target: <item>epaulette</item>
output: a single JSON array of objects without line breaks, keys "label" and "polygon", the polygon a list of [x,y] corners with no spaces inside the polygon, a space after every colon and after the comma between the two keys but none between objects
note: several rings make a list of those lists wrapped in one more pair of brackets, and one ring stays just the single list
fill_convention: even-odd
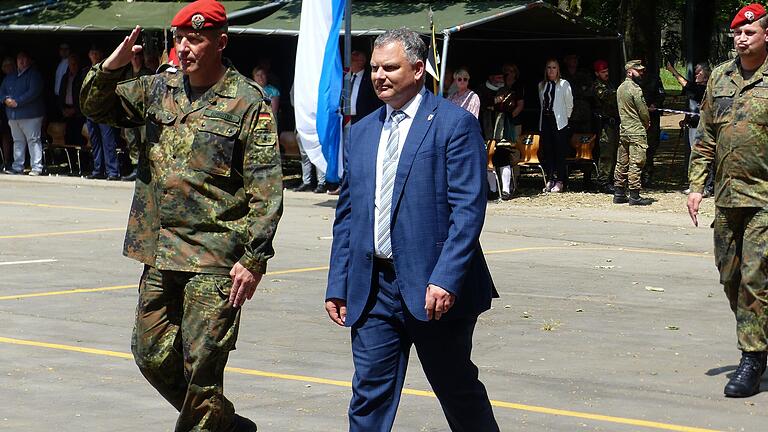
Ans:
[{"label": "epaulette", "polygon": [[171,64],[166,63],[161,65],[160,65],[157,70],[158,74],[166,72],[172,74],[174,74],[178,72],[178,70],[175,66]]}]

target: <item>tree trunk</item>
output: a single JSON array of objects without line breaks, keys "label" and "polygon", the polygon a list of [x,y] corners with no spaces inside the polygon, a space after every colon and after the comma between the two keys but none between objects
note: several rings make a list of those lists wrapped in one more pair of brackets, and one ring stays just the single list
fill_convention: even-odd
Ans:
[{"label": "tree trunk", "polygon": [[658,77],[660,62],[661,36],[661,29],[656,16],[656,10],[659,0],[621,0],[619,30],[624,36],[628,60],[633,59],[641,59],[648,68],[646,73]]}]

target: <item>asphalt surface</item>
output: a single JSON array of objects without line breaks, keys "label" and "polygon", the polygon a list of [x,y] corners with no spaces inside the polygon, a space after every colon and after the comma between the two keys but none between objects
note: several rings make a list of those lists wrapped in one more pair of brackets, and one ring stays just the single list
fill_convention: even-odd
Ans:
[{"label": "asphalt surface", "polygon": [[[712,256],[712,233],[706,216],[701,228],[693,228],[685,214],[632,209],[626,206],[585,207],[561,205],[534,207],[517,200],[491,205],[481,241],[501,296],[477,323],[473,356],[495,405],[495,413],[503,431],[703,431],[707,430],[764,431],[768,422],[768,392],[748,399],[725,399],[722,388],[738,362],[733,319],[718,280]],[[0,431],[172,431],[176,413],[143,379],[130,357],[130,339],[140,265],[120,255],[132,188],[129,184],[56,177],[39,178],[0,176],[0,405]],[[276,255],[254,299],[245,305],[237,349],[230,357],[225,390],[241,414],[252,418],[262,431],[342,431],[347,429],[346,413],[352,373],[349,331],[333,325],[322,310],[335,202],[332,196],[287,192],[285,210],[276,239]],[[414,353],[394,430],[401,431],[449,431],[448,426],[426,381]]]}]

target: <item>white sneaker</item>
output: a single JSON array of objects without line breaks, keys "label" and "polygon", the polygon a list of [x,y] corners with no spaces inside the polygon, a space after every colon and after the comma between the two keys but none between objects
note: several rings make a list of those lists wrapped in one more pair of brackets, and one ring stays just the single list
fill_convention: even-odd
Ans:
[{"label": "white sneaker", "polygon": [[550,180],[551,181],[548,181],[542,191],[542,192],[547,193],[551,191],[555,184],[555,182]]},{"label": "white sneaker", "polygon": [[30,171],[28,175],[31,176],[41,176],[42,173],[39,171]]}]

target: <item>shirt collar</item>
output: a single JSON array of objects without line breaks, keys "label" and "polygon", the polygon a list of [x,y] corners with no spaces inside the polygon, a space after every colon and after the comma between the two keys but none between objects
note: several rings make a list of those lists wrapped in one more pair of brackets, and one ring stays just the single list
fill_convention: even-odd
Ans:
[{"label": "shirt collar", "polygon": [[[399,110],[402,111],[406,114],[407,118],[413,119],[418,111],[418,109],[426,91],[424,86],[419,93],[415,96]],[[387,115],[387,122],[391,118],[391,114],[395,109],[388,104],[386,105]]]}]

